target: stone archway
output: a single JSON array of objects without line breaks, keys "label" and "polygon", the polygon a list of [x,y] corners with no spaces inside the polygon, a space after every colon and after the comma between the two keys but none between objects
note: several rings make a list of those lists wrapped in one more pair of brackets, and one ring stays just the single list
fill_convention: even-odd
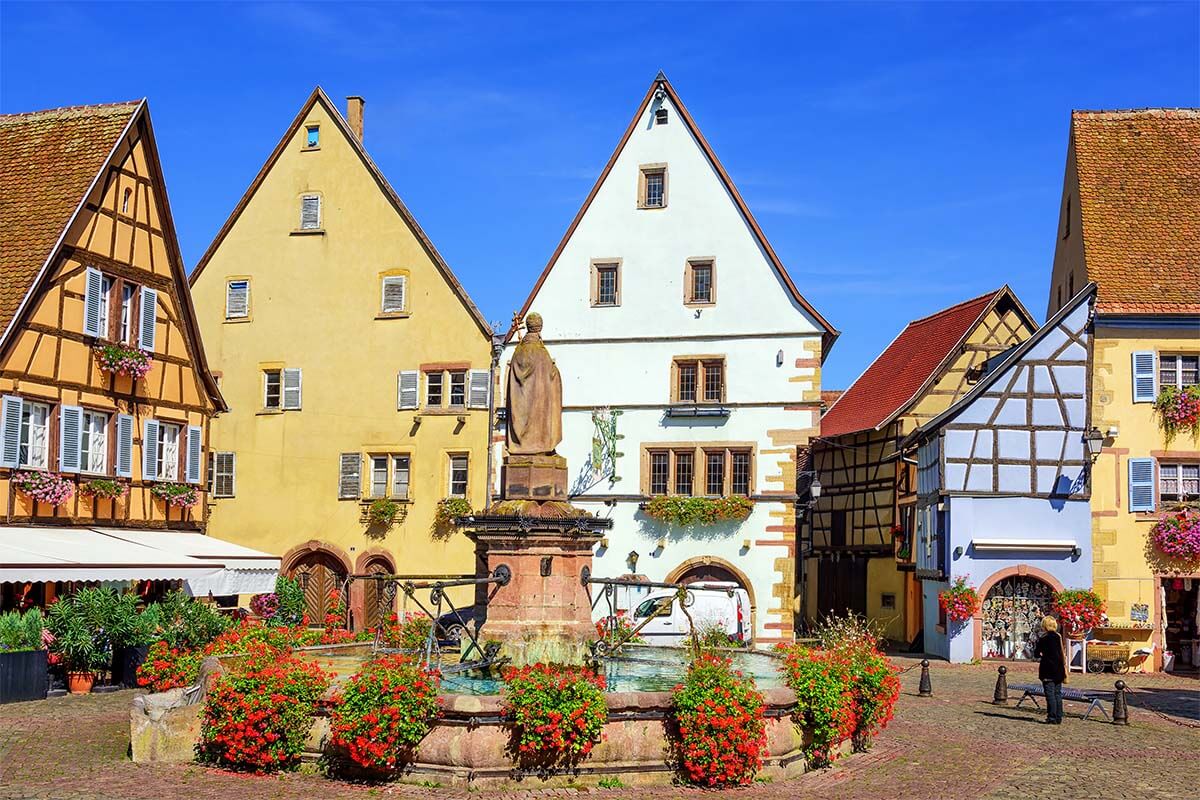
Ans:
[{"label": "stone archway", "polygon": [[1048,614],[1053,593],[1063,591],[1063,584],[1052,574],[1031,566],[1021,564],[1000,570],[993,574],[979,586],[980,607],[973,618],[974,652],[975,659],[990,658],[1026,660],[1040,630],[1040,619]]},{"label": "stone archway", "polygon": [[[336,549],[316,542],[309,542],[289,552],[284,558],[284,571],[287,576],[298,581],[304,593],[306,604],[306,613],[310,627],[323,625],[326,615],[335,608],[331,595],[336,591],[340,592],[350,571],[348,560],[339,554]],[[347,603],[349,598],[342,598]]]},{"label": "stone archway", "polygon": [[[370,629],[380,627],[395,609],[395,598],[394,583],[390,591],[387,586],[373,580],[356,580],[352,589],[352,607],[354,611],[355,630]],[[395,574],[395,568],[391,557],[383,551],[371,550],[359,556],[355,570],[355,575]]]},{"label": "stone archway", "polygon": [[735,583],[747,592],[750,604],[749,629],[752,643],[757,637],[757,606],[754,588],[747,575],[730,563],[717,557],[705,556],[687,560],[678,566],[668,574],[665,582],[687,584],[706,581],[726,581]]}]

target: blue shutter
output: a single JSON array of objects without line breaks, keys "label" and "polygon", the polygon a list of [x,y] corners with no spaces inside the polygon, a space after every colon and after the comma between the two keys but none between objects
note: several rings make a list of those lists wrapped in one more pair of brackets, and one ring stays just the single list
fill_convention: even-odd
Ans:
[{"label": "blue shutter", "polygon": [[142,480],[157,480],[157,455],[159,436],[159,423],[155,420],[148,420],[145,422],[142,443],[143,467]]},{"label": "blue shutter", "polygon": [[140,349],[153,352],[155,348],[156,323],[157,311],[157,291],[143,286],[141,290],[140,307],[140,315],[138,345]]},{"label": "blue shutter", "polygon": [[80,458],[83,408],[76,406],[65,406],[60,407],[59,421],[60,437],[59,460],[59,471],[65,473],[76,473],[80,471]]},{"label": "blue shutter", "polygon": [[1148,402],[1154,402],[1156,398],[1156,378],[1155,371],[1156,361],[1154,351],[1137,351],[1132,353],[1133,395],[1133,402],[1137,403]]},{"label": "blue shutter", "polygon": [[2,411],[0,411],[0,454],[0,467],[14,468],[19,466],[20,456],[20,445],[23,402],[19,397],[6,395],[2,399]]},{"label": "blue shutter", "polygon": [[84,319],[83,334],[97,338],[102,335],[101,326],[101,296],[103,289],[103,274],[98,270],[88,266],[86,270],[86,283],[84,309]]},{"label": "blue shutter", "polygon": [[1151,458],[1132,458],[1128,460],[1129,470],[1129,509],[1134,512],[1140,511],[1153,512],[1156,506],[1155,499],[1155,460]]},{"label": "blue shutter", "polygon": [[119,414],[116,421],[116,455],[115,472],[118,477],[132,478],[133,442],[134,419],[131,415]]},{"label": "blue shutter", "polygon": [[198,426],[188,426],[187,430],[186,471],[185,478],[188,483],[196,484],[200,483],[202,452],[202,429]]}]

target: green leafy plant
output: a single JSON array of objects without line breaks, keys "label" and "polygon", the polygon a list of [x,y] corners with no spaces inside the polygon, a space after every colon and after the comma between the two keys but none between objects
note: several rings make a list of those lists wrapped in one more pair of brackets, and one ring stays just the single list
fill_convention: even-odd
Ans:
[{"label": "green leafy plant", "polygon": [[198,679],[200,666],[204,656],[199,651],[174,648],[164,641],[158,641],[151,646],[146,658],[137,670],[137,684],[153,692],[163,692],[176,688],[184,688],[194,685]]},{"label": "green leafy plant", "polygon": [[162,500],[171,506],[186,509],[193,507],[198,501],[199,497],[197,488],[193,485],[170,482],[160,482],[154,484],[151,489],[152,495]]},{"label": "green leafy plant", "polygon": [[731,660],[715,654],[701,654],[690,665],[684,683],[673,689],[674,714],[678,727],[676,750],[681,775],[689,782],[708,787],[736,786],[750,783],[762,765],[766,749],[764,702],[752,679],[733,669]]},{"label": "green leafy plant", "polygon": [[526,768],[549,770],[557,766],[575,764],[587,756],[599,740],[608,715],[604,694],[605,678],[589,668],[538,663],[518,668],[508,668],[503,671],[504,688],[502,701],[505,715],[513,730],[513,750],[519,763]]},{"label": "green leafy plant", "polygon": [[433,534],[438,537],[448,536],[455,528],[455,522],[457,518],[470,515],[473,510],[470,503],[467,499],[459,497],[448,497],[439,501],[435,510],[433,525]]},{"label": "green leafy plant", "polygon": [[331,743],[343,751],[356,766],[375,771],[390,772],[405,763],[407,754],[426,736],[439,712],[438,690],[439,676],[436,671],[423,670],[410,656],[389,655],[367,663],[347,684],[330,714]]},{"label": "green leafy plant", "polygon": [[50,606],[47,618],[47,627],[55,637],[51,649],[60,656],[68,671],[77,672],[103,672],[110,667],[112,656],[112,642],[110,634],[106,627],[112,618],[117,600],[116,592],[101,588],[86,588],[79,590],[76,594],[63,597]]},{"label": "green leafy plant", "polygon": [[277,612],[271,620],[271,624],[283,626],[289,626],[300,625],[303,621],[307,607],[303,589],[298,580],[281,575],[277,579],[274,592],[277,597],[279,603]]},{"label": "green leafy plant", "polygon": [[715,649],[744,647],[747,643],[736,638],[728,633],[723,623],[718,620],[707,619],[700,622],[696,627],[696,637],[701,649]]},{"label": "green leafy plant", "polygon": [[604,789],[614,789],[623,788],[625,785],[619,777],[614,776],[600,778],[598,782],[598,787]]},{"label": "green leafy plant", "polygon": [[753,509],[753,502],[749,498],[737,495],[717,498],[685,496],[656,496],[646,503],[645,512],[648,516],[659,521],[680,527],[705,526],[730,521],[740,521],[746,519]]},{"label": "green leafy plant", "polygon": [[382,626],[379,632],[379,640],[384,647],[408,651],[422,650],[426,645],[432,626],[432,621],[426,614],[407,613],[402,620],[394,613],[389,615],[387,622]]},{"label": "green leafy plant", "polygon": [[43,633],[45,621],[42,611],[36,607],[23,612],[13,610],[0,615],[0,653],[9,652],[31,651],[44,649]]},{"label": "green leafy plant", "polygon": [[393,524],[400,511],[400,505],[393,500],[386,498],[380,498],[373,501],[370,506],[368,512],[368,518],[371,524],[387,527]]},{"label": "green leafy plant", "polygon": [[80,484],[80,492],[97,498],[114,499],[125,496],[129,490],[129,484],[121,481],[106,479],[93,479]]},{"label": "green leafy plant", "polygon": [[177,590],[166,595],[157,605],[158,635],[172,647],[187,649],[197,649],[206,645],[232,626],[232,620],[207,603],[200,602]]}]

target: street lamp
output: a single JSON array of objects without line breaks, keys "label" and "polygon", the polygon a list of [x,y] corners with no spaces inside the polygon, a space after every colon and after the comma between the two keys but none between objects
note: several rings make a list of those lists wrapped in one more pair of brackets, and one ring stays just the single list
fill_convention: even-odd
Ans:
[{"label": "street lamp", "polygon": [[1105,438],[1104,434],[1095,427],[1093,427],[1082,436],[1083,440],[1087,448],[1090,458],[1093,463],[1098,459],[1104,444]]},{"label": "street lamp", "polygon": [[809,493],[813,501],[818,500],[821,494],[822,487],[818,479],[814,477],[812,482],[809,487]]}]

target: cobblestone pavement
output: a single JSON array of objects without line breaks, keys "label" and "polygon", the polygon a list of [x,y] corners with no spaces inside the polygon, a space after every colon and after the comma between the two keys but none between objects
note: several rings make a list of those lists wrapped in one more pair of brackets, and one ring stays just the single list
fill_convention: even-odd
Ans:
[{"label": "cobblestone pavement", "polygon": [[[1024,800],[1079,798],[1194,798],[1200,769],[1200,726],[1200,705],[1200,681],[1157,675],[1128,675],[1131,726],[1115,726],[1095,717],[1082,721],[1083,704],[1066,703],[1067,718],[1061,726],[1040,725],[1041,714],[1029,708],[999,707],[990,704],[996,673],[994,665],[954,666],[935,662],[932,669],[933,698],[917,697],[919,668],[906,673],[896,718],[868,753],[848,757],[830,769],[812,772],[788,784],[764,784],[726,793],[731,799],[797,796],[816,798],[1020,798]],[[48,798],[71,800],[194,798],[201,800],[404,797],[461,798],[466,792],[401,785],[367,787],[327,780],[315,774],[297,773],[274,777],[243,776],[194,765],[137,765],[127,760],[129,704],[133,694],[129,691],[0,706],[0,798]],[[514,792],[478,791],[468,796],[531,798],[586,793],[589,797],[649,800],[701,794],[694,790],[665,787],[656,789],[552,790]],[[1071,676],[1070,687],[1112,688],[1114,676]],[[1010,669],[1009,683],[1036,682],[1034,669],[1023,665]],[[906,668],[916,662],[902,659],[897,662]]]}]

